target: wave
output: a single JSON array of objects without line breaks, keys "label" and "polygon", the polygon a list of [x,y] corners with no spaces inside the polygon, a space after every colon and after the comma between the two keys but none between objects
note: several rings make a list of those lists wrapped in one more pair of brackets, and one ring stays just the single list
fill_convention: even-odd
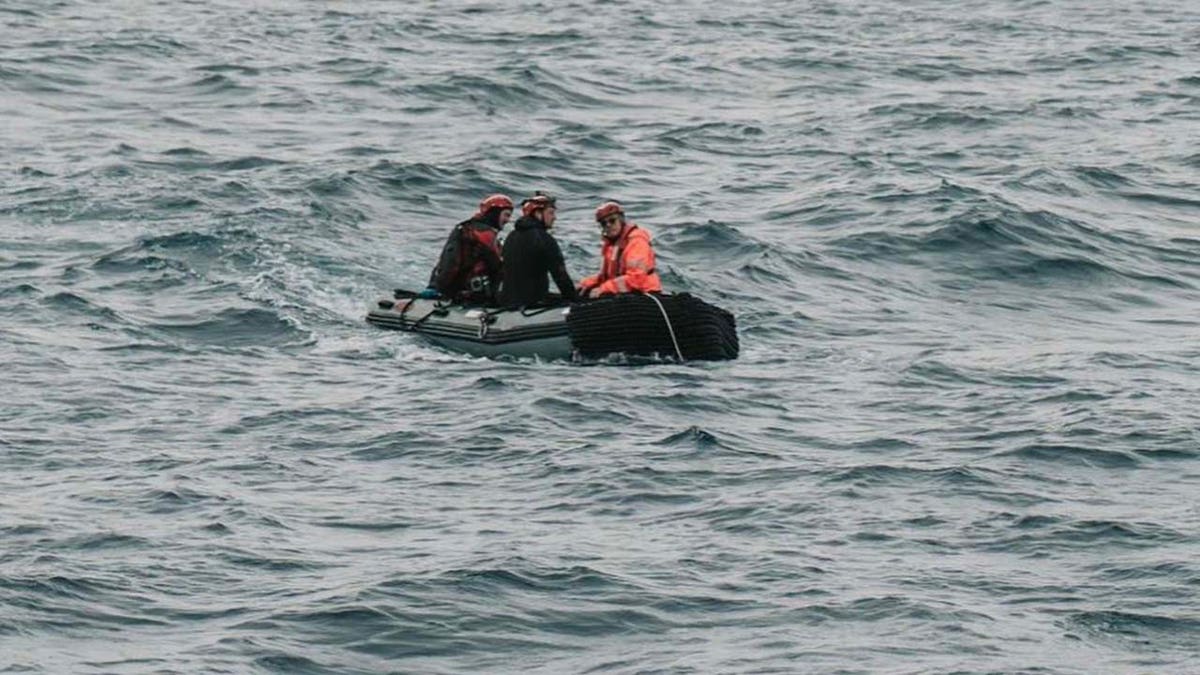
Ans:
[{"label": "wave", "polygon": [[192,489],[184,487],[161,489],[152,489],[132,500],[148,513],[173,513],[181,511],[189,511],[205,504],[222,504],[226,499],[216,495],[208,494]]},{"label": "wave", "polygon": [[105,278],[117,277],[112,283],[120,287],[139,288],[151,291],[185,283],[189,280],[200,278],[209,261],[215,260],[221,248],[221,241],[215,236],[188,231],[167,235],[143,237],[133,244],[102,254],[91,263],[89,269]]},{"label": "wave", "polygon": [[1169,206],[1185,207],[1191,209],[1200,208],[1200,199],[1182,194],[1172,194],[1161,190],[1156,192],[1142,191],[1125,191],[1120,194],[1127,199]]},{"label": "wave", "polygon": [[1088,640],[1132,649],[1136,652],[1155,653],[1183,652],[1194,655],[1200,648],[1200,621],[1193,616],[1113,610],[1091,610],[1071,613],[1063,622],[1064,627],[1073,634],[1078,633]]},{"label": "wave", "polygon": [[[594,639],[598,635],[623,635],[630,631],[661,633],[676,624],[651,602],[647,604],[643,589],[626,581],[585,566],[544,568],[519,560],[507,560],[503,565],[456,568],[430,575],[405,575],[386,580],[352,598],[335,598],[287,611],[277,612],[238,627],[242,631],[265,628],[275,631],[283,629],[317,637],[320,642],[343,645],[351,638],[356,650],[393,658],[444,655],[485,646],[489,649],[518,649],[554,641],[556,636]],[[526,608],[523,612],[494,600],[519,596]],[[457,629],[446,632],[443,624],[452,617]]]},{"label": "wave", "polygon": [[644,142],[652,143],[669,156],[679,151],[736,157],[762,158],[796,156],[802,154],[795,146],[794,140],[787,136],[771,132],[759,124],[724,122],[708,122],[700,124],[684,125],[677,124],[663,125],[665,129],[645,136]]},{"label": "wave", "polygon": [[238,96],[247,96],[256,91],[255,87],[246,85],[223,72],[212,72],[200,78],[169,87],[181,94],[213,97]]},{"label": "wave", "polygon": [[56,176],[56,174],[37,168],[26,166],[22,166],[18,172],[22,177],[37,178],[51,178]]},{"label": "wave", "polygon": [[365,169],[354,169],[339,178],[329,177],[320,180],[336,187],[335,193],[343,190],[341,182],[361,179],[389,190],[400,190],[409,200],[418,199],[422,193],[430,192],[432,188],[443,188],[457,186],[462,186],[459,193],[466,204],[474,205],[479,200],[478,187],[473,193],[468,190],[469,185],[483,176],[477,171],[468,170],[464,176],[450,168],[427,163],[415,162],[403,163],[385,159],[375,163]]},{"label": "wave", "polygon": [[1138,455],[1125,451],[1060,443],[1056,444],[1042,443],[1035,443],[997,453],[1001,456],[1015,457],[1024,460],[1032,460],[1063,464],[1072,464],[1111,469],[1135,469],[1142,463]]},{"label": "wave", "polygon": [[252,76],[259,75],[262,71],[258,68],[242,64],[225,63],[196,66],[193,70],[210,73],[216,73],[220,74],[227,73],[234,73],[247,76]]},{"label": "wave", "polygon": [[1122,173],[1115,167],[1103,167],[1082,165],[1073,168],[1072,173],[1086,183],[1096,187],[1111,189],[1125,188],[1133,184],[1133,180]]},{"label": "wave", "polygon": [[257,155],[248,155],[230,158],[218,158],[206,151],[188,146],[182,146],[165,150],[160,154],[167,160],[151,159],[140,159],[135,161],[134,166],[158,169],[169,169],[200,173],[248,171],[261,168],[290,164],[283,160]]},{"label": "wave", "polygon": [[671,449],[671,457],[678,457],[677,450],[690,450],[694,456],[710,456],[726,453],[771,458],[775,458],[774,454],[752,447],[752,443],[732,432],[726,432],[719,435],[701,427],[694,425],[653,442],[653,445]]},{"label": "wave", "polygon": [[438,575],[436,580],[439,585],[443,583],[463,590],[470,589],[476,592],[500,592],[512,590],[552,593],[558,592],[585,593],[615,591],[630,588],[628,584],[617,578],[586,566],[579,565],[562,568],[544,568],[520,559],[512,559],[503,567],[466,568],[449,570]]},{"label": "wave", "polygon": [[676,255],[706,259],[725,259],[759,255],[767,251],[768,247],[730,224],[710,220],[702,223],[687,222],[677,223],[654,233],[656,242],[660,242]]},{"label": "wave", "polygon": [[1094,44],[1081,49],[1065,50],[1043,53],[1028,59],[1025,64],[1034,67],[1033,72],[1056,72],[1065,70],[1078,71],[1099,71],[1117,66],[1131,65],[1162,59],[1175,59],[1181,56],[1176,50],[1170,47],[1145,44]]},{"label": "wave", "polygon": [[0,587],[7,591],[30,595],[41,598],[68,599],[92,599],[105,592],[115,590],[112,585],[95,578],[62,575],[56,574],[47,576],[0,576]]},{"label": "wave", "polygon": [[0,287],[0,299],[17,298],[35,298],[39,297],[43,294],[41,289],[34,285],[27,283],[22,283],[12,286]]},{"label": "wave", "polygon": [[[291,551],[292,555],[281,555],[284,551],[265,553],[238,547],[216,547],[214,558],[240,569],[251,571],[262,571],[277,574],[326,570],[331,565],[307,558],[305,551]],[[237,610],[213,611],[214,616],[237,615],[243,613]]]},{"label": "wave", "polygon": [[[900,486],[918,484],[927,484],[948,486],[996,487],[1000,484],[990,470],[961,466],[930,468],[884,464],[853,467],[836,471],[833,475],[826,477],[823,482],[834,484],[843,483],[851,483],[858,487],[879,486]],[[908,444],[903,441],[898,441],[903,447]]]},{"label": "wave", "polygon": [[36,18],[40,18],[42,15],[32,9],[25,7],[0,6],[0,13],[23,17]]},{"label": "wave", "polygon": [[[298,264],[283,257],[271,240],[249,230],[233,227],[209,233],[191,230],[139,237],[131,244],[99,255],[86,269],[83,278],[95,294],[123,293],[130,308],[119,313],[112,308],[96,305],[77,293],[64,292],[42,299],[47,306],[71,312],[106,328],[119,327],[137,340],[122,348],[267,347],[279,348],[310,344],[313,340],[309,331],[300,327],[299,318],[289,308],[299,308],[301,316],[309,309],[286,299],[302,289],[292,289],[291,270]],[[258,300],[270,307],[244,307],[245,299]],[[128,300],[143,297],[147,303],[136,307]],[[236,290],[240,298],[229,298],[229,291]]]},{"label": "wave", "polygon": [[38,68],[0,65],[0,81],[13,89],[32,94],[69,94],[81,95],[88,82],[56,69]]},{"label": "wave", "polygon": [[274,311],[255,308],[243,309],[224,309],[208,318],[195,321],[178,323],[150,323],[146,327],[170,339],[188,344],[227,347],[250,347],[257,346],[286,347],[312,343],[311,335]]},{"label": "wave", "polygon": [[1090,520],[1035,514],[1020,515],[1009,513],[1003,513],[988,521],[981,521],[973,525],[973,537],[978,539],[985,550],[1024,555],[1057,551],[1102,550],[1113,552],[1117,550],[1152,550],[1188,541],[1189,537],[1182,532],[1158,523],[1109,520]]},{"label": "wave", "polygon": [[176,58],[196,51],[192,46],[165,33],[144,32],[129,29],[111,32],[100,39],[81,44],[79,48],[86,53],[94,55],[99,59],[110,61],[117,55],[142,56],[152,60]]},{"label": "wave", "polygon": [[789,622],[801,625],[821,625],[830,621],[845,622],[885,622],[890,624],[904,620],[917,620],[923,622],[950,622],[958,625],[966,621],[991,618],[985,614],[957,608],[947,603],[924,602],[899,595],[882,595],[859,598],[842,602],[816,603],[787,612]]},{"label": "wave", "polygon": [[575,151],[582,155],[599,150],[621,150],[625,147],[623,143],[605,131],[583,124],[564,123],[555,128],[547,137],[547,142],[557,146],[564,146],[575,149]]},{"label": "wave", "polygon": [[943,385],[989,385],[1024,389],[1030,391],[1069,384],[1070,380],[1063,375],[1052,371],[1040,372],[998,368],[968,367],[933,358],[916,358],[909,365],[905,366],[901,374],[900,384],[908,386]]},{"label": "wave", "polygon": [[340,57],[320,61],[315,64],[319,70],[341,78],[341,83],[350,86],[360,86],[383,87],[396,80],[398,76],[393,70],[383,63],[378,61],[373,61],[352,57]]},{"label": "wave", "polygon": [[[216,270],[234,268],[253,270],[262,262],[262,248],[269,246],[269,242],[252,230],[236,227],[227,227],[211,233],[194,230],[186,230],[160,235],[143,235],[130,244],[103,254],[96,258],[89,267],[94,271],[106,275],[128,275],[139,276],[146,281],[164,281],[163,272],[174,278],[189,278],[199,282],[221,283],[220,279],[208,276]],[[149,280],[145,277],[146,272],[161,273],[158,277]]]},{"label": "wave", "polygon": [[93,320],[102,320],[106,322],[119,323],[125,322],[124,318],[110,307],[104,306],[87,299],[83,296],[69,291],[61,291],[45,297],[41,300],[46,307],[63,311]]},{"label": "wave", "polygon": [[1197,273],[1196,264],[1163,266],[1163,244],[1138,235],[1103,230],[1046,210],[1027,211],[984,196],[978,191],[945,185],[929,193],[889,195],[892,199],[959,201],[965,196],[969,203],[962,212],[927,225],[910,225],[901,229],[873,230],[840,237],[829,242],[830,249],[839,256],[858,261],[884,262],[891,261],[948,271],[966,279],[996,280],[1029,285],[1049,285],[1083,278],[1131,281],[1147,285],[1189,289],[1196,287],[1186,277]]},{"label": "wave", "polygon": [[890,73],[902,79],[910,79],[922,82],[935,82],[950,79],[960,82],[969,80],[973,78],[1015,76],[1023,75],[1022,71],[1002,66],[995,66],[987,68],[975,68],[955,62],[956,58],[947,56],[931,61],[911,63],[896,67]]},{"label": "wave", "polygon": [[521,68],[500,69],[495,76],[453,74],[439,81],[400,86],[398,93],[404,96],[429,101],[439,109],[451,102],[471,104],[486,112],[527,112],[564,107],[598,107],[607,104],[602,96],[587,94],[541,68],[525,67]]},{"label": "wave", "polygon": [[1104,579],[1122,583],[1134,583],[1140,581],[1168,582],[1179,581],[1190,586],[1200,586],[1200,573],[1194,560],[1186,561],[1171,561],[1136,563],[1109,562],[1096,565],[1097,569]]},{"label": "wave", "polygon": [[129,535],[112,532],[97,532],[97,533],[77,535],[58,540],[55,545],[56,548],[67,551],[125,549],[148,549],[153,547],[153,541],[147,538],[134,535]]},{"label": "wave", "polygon": [[867,112],[871,117],[880,118],[881,122],[891,127],[931,131],[961,127],[972,129],[983,129],[1000,124],[1002,118],[1022,114],[1019,110],[1003,109],[984,106],[967,106],[951,109],[939,104],[925,103],[906,103],[902,104],[891,104],[873,107]]}]

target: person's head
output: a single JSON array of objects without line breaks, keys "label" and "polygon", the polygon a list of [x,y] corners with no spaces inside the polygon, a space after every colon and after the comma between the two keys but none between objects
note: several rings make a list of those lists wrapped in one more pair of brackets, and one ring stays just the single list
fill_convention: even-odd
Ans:
[{"label": "person's head", "polygon": [[616,201],[606,201],[595,210],[595,218],[603,236],[610,240],[616,240],[620,235],[626,223],[623,207]]},{"label": "person's head", "polygon": [[513,201],[507,196],[503,194],[494,194],[484,198],[480,203],[477,216],[496,230],[502,229],[511,217],[514,206]]},{"label": "person's head", "polygon": [[536,191],[533,196],[522,201],[522,213],[526,216],[531,216],[539,220],[548,228],[552,227],[556,219],[556,199],[552,196],[545,194],[540,191]]}]

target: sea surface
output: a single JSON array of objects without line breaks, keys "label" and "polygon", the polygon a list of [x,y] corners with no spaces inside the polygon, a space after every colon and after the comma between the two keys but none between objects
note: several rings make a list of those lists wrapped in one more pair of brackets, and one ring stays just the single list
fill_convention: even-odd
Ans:
[{"label": "sea surface", "polygon": [[[0,0],[0,673],[883,673],[1200,674],[1200,4],[1109,0],[513,2],[111,1]],[[737,316],[742,355],[732,363],[583,363],[475,359],[365,324],[366,309],[394,288],[421,288],[448,231],[492,191],[523,197],[538,188],[560,197],[558,236],[575,279],[599,266],[593,207],[613,197],[654,236],[664,285],[726,308]]]}]

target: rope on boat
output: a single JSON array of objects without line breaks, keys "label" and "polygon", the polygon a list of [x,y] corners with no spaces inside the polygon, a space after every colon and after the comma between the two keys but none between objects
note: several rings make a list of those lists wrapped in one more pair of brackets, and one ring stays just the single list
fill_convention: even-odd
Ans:
[{"label": "rope on boat", "polygon": [[659,299],[654,294],[645,294],[652,299],[658,307],[667,326],[676,353],[681,363],[685,361],[674,331],[672,324],[664,307]]}]

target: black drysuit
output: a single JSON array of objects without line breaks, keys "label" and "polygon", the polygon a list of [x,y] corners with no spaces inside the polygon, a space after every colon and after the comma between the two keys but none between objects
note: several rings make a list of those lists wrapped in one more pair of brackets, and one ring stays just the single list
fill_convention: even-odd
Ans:
[{"label": "black drysuit", "polygon": [[575,287],[566,269],[561,250],[557,242],[541,221],[531,216],[523,216],[514,224],[514,230],[506,239],[503,246],[503,277],[499,297],[500,304],[506,306],[525,306],[545,302],[548,298],[549,281],[547,275],[552,276],[564,300],[570,301],[575,299]]}]

